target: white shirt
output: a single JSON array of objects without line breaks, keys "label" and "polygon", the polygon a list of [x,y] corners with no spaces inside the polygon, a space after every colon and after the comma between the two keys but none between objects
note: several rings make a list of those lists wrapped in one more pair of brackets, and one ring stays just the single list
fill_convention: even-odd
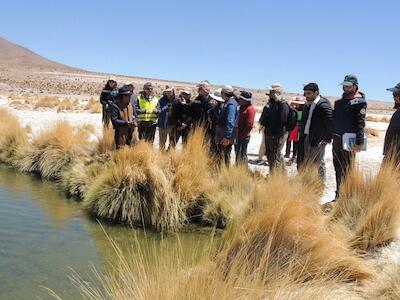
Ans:
[{"label": "white shirt", "polygon": [[308,117],[305,127],[304,132],[305,135],[308,135],[309,133],[311,122],[312,115],[317,103],[320,101],[320,96],[318,95],[316,99],[312,102],[309,110]]}]

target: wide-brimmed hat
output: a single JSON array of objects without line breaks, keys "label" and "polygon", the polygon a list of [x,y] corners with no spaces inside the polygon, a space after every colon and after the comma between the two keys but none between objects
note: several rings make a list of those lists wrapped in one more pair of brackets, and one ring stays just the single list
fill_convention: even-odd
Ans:
[{"label": "wide-brimmed hat", "polygon": [[239,98],[245,101],[250,102],[252,101],[252,93],[250,92],[245,91],[241,91]]},{"label": "wide-brimmed hat", "polygon": [[306,101],[304,96],[296,96],[291,99],[291,104],[296,104],[303,105],[307,102]]},{"label": "wide-brimmed hat", "polygon": [[400,92],[400,83],[398,83],[395,87],[391,88],[388,88],[387,91],[394,92],[398,92],[396,93]]},{"label": "wide-brimmed hat", "polygon": [[267,88],[266,95],[270,95],[271,90],[272,91],[275,91],[276,93],[281,94],[283,93],[283,85],[279,83],[275,83],[273,84],[269,87]]},{"label": "wide-brimmed hat", "polygon": [[210,82],[208,80],[204,80],[202,81],[196,85],[198,88],[204,87],[208,87],[210,84]]},{"label": "wide-brimmed hat", "polygon": [[130,89],[126,86],[122,87],[118,90],[118,95],[132,95],[132,93]]},{"label": "wide-brimmed hat", "polygon": [[234,93],[234,91],[233,87],[229,85],[226,85],[222,87],[221,92],[222,93],[230,95]]},{"label": "wide-brimmed hat", "polygon": [[180,92],[188,95],[191,95],[191,90],[189,89],[184,89]]},{"label": "wide-brimmed hat", "polygon": [[215,92],[209,94],[210,97],[215,100],[219,102],[224,102],[224,101],[221,96],[221,91],[219,90],[218,90],[214,91]]},{"label": "wide-brimmed hat", "polygon": [[343,82],[339,84],[345,86],[349,86],[358,85],[358,80],[356,76],[352,74],[348,74],[350,75],[346,75]]},{"label": "wide-brimmed hat", "polygon": [[133,85],[133,83],[129,81],[127,81],[123,84],[126,86]]},{"label": "wide-brimmed hat", "polygon": [[174,87],[169,85],[166,85],[164,91],[165,92],[170,92],[174,91]]}]

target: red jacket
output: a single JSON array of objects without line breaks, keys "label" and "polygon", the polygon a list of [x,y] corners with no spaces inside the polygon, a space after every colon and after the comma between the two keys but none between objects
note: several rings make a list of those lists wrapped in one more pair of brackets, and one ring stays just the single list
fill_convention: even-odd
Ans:
[{"label": "red jacket", "polygon": [[254,125],[255,116],[256,112],[254,107],[251,103],[247,106],[240,106],[239,112],[238,125],[238,138],[241,139],[245,139],[245,138],[250,136],[250,133]]}]

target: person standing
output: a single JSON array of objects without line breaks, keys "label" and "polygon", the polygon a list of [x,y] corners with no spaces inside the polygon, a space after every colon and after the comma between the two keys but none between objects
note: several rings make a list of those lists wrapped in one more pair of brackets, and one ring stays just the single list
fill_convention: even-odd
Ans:
[{"label": "person standing", "polygon": [[385,162],[392,162],[397,165],[400,164],[400,82],[395,87],[387,89],[387,91],[391,91],[393,93],[394,105],[395,112],[392,116],[385,136],[383,153]]},{"label": "person standing", "polygon": [[296,161],[298,153],[299,135],[299,129],[302,117],[302,111],[305,103],[305,99],[304,96],[294,96],[290,104],[296,111],[297,116],[297,120],[295,128],[291,131],[290,130],[286,146],[286,153],[285,158],[290,158],[291,147],[293,149],[292,156],[289,162],[290,164]]},{"label": "person standing", "polygon": [[263,164],[264,162],[264,160],[263,159],[266,154],[265,135],[265,128],[261,123],[262,119],[263,121],[267,113],[267,111],[269,107],[269,102],[268,102],[264,105],[259,121],[259,133],[261,133],[262,139],[259,149],[258,154],[258,164]]},{"label": "person standing", "polygon": [[261,125],[264,127],[266,154],[270,170],[272,173],[277,167],[284,169],[282,150],[287,139],[288,133],[286,127],[289,114],[289,106],[287,102],[283,97],[283,86],[280,84],[273,84],[268,90],[266,94],[269,98],[269,106],[263,112],[262,118],[260,120]]},{"label": "person standing", "polygon": [[100,98],[100,102],[102,106],[102,120],[103,126],[104,128],[108,128],[111,120],[111,107],[112,103],[114,103],[117,98],[118,94],[117,85],[116,79],[112,77],[107,82],[101,93]]},{"label": "person standing", "polygon": [[237,129],[238,115],[238,105],[234,95],[234,91],[232,86],[227,85],[222,88],[221,93],[221,98],[225,101],[221,106],[220,114],[219,115],[216,130],[216,134],[215,141],[218,146],[218,153],[219,161],[223,162],[227,165],[231,164],[230,163],[230,157],[232,146],[236,143],[238,131]]},{"label": "person standing", "polygon": [[[334,102],[333,119],[333,162],[335,170],[337,188],[336,189],[336,199],[339,194],[341,184],[354,160],[356,153],[361,151],[364,140],[365,114],[366,116],[367,103],[364,94],[359,91],[359,85],[357,77],[354,75],[346,75],[343,82],[341,84],[343,87],[343,93],[342,98]],[[343,146],[343,135],[346,133],[351,133],[355,135],[355,145],[350,149],[345,150]]]},{"label": "person standing", "polygon": [[138,123],[139,137],[140,140],[144,140],[152,144],[154,141],[159,111],[157,109],[158,99],[153,95],[154,89],[154,85],[150,82],[146,82],[143,87],[143,90],[140,94],[137,100]]},{"label": "person standing", "polygon": [[256,110],[252,104],[252,92],[242,91],[239,97],[239,101],[240,109],[239,107],[238,126],[238,138],[237,142],[235,146],[236,160],[236,164],[244,163],[246,166],[248,162],[247,153],[247,148],[250,140],[251,134],[251,130],[253,129]]},{"label": "person standing", "polygon": [[224,101],[221,96],[221,90],[219,89],[210,94],[210,96],[212,100],[210,101],[211,107],[208,111],[207,113],[208,117],[208,127],[209,125],[208,131],[210,134],[210,144],[209,151],[211,156],[215,158],[218,154],[218,145],[217,145],[215,140],[216,136],[216,130],[218,122],[222,104],[224,103]]},{"label": "person standing", "polygon": [[321,179],[325,181],[326,173],[326,168],[324,158],[326,145],[332,141],[332,108],[330,102],[325,98],[320,96],[319,91],[319,86],[315,83],[308,83],[303,89],[307,103],[304,108],[303,113],[303,117],[300,126],[299,132],[303,157],[299,156],[298,163],[298,167],[310,165],[318,165],[318,173]]},{"label": "person standing", "polygon": [[173,147],[175,147],[181,137],[182,139],[182,143],[184,146],[187,142],[188,137],[191,126],[190,119],[191,92],[189,89],[184,89],[180,94],[178,98],[173,107],[173,119],[175,123],[173,134],[174,138],[173,139]]},{"label": "person standing", "polygon": [[197,85],[198,89],[198,96],[191,102],[190,107],[190,122],[194,131],[196,127],[201,126],[206,130],[206,137],[210,140],[210,133],[207,129],[209,127],[207,123],[208,122],[207,115],[208,110],[211,108],[211,98],[209,97],[210,89],[210,85],[208,81],[203,81]]},{"label": "person standing", "polygon": [[126,87],[121,87],[119,91],[117,100],[111,105],[111,119],[115,132],[114,138],[115,142],[116,149],[118,149],[125,145],[129,146],[134,143],[132,140],[134,130],[137,125],[136,119],[133,112],[133,108],[130,101],[131,91]]},{"label": "person standing", "polygon": [[159,135],[159,147],[161,151],[165,151],[166,147],[167,137],[169,140],[169,145],[174,147],[175,143],[175,139],[173,136],[174,123],[172,113],[172,108],[175,104],[176,100],[174,88],[167,85],[163,93],[163,96],[159,99],[157,107],[157,111],[159,111],[158,121]]}]

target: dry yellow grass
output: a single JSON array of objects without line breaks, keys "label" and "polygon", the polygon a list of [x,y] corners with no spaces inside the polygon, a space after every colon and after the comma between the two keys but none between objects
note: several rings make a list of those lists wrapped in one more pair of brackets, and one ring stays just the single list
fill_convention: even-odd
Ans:
[{"label": "dry yellow grass", "polygon": [[83,200],[86,193],[88,189],[95,179],[96,177],[100,175],[104,168],[103,163],[99,162],[92,162],[86,165],[83,161],[79,160],[68,168],[63,171],[61,175],[61,180],[62,186],[67,196],[72,197],[78,201]]},{"label": "dry yellow grass", "polygon": [[384,269],[380,273],[375,281],[371,282],[368,290],[366,294],[369,299],[395,300],[400,299],[400,266],[397,262],[397,264],[392,264],[386,265]]},{"label": "dry yellow grass", "polygon": [[60,122],[48,130],[35,137],[29,149],[24,155],[20,162],[20,169],[24,172],[32,172],[40,174],[44,179],[60,179],[62,171],[71,163],[76,159],[83,156],[88,156],[92,150],[92,146],[88,141],[88,135],[82,134],[82,130],[75,130],[66,122]]},{"label": "dry yellow grass", "polygon": [[71,100],[68,98],[67,98],[63,100],[57,105],[57,112],[66,111],[70,111],[74,110],[78,108],[77,103],[75,103]]},{"label": "dry yellow grass", "polygon": [[237,220],[237,225],[231,229],[231,233],[227,235],[228,242],[225,250],[221,251],[222,255],[220,260],[225,272],[238,272],[238,276],[251,276],[255,269],[262,277],[257,279],[263,282],[268,282],[281,272],[289,272],[293,280],[298,281],[335,279],[333,280],[343,282],[363,280],[370,277],[371,273],[359,257],[352,252],[346,241],[335,235],[325,226],[325,218],[320,211],[317,194],[308,187],[304,189],[302,184],[295,179],[290,181],[282,174],[270,176],[267,182],[258,186],[256,190],[249,214],[241,220]]},{"label": "dry yellow grass", "polygon": [[57,107],[61,103],[60,99],[56,96],[46,96],[39,98],[35,104],[34,103],[34,108],[53,108]]},{"label": "dry yellow grass", "polygon": [[27,131],[21,127],[17,118],[11,114],[8,110],[1,108],[0,111],[0,161],[14,166],[17,165],[21,155],[25,152],[28,147]]},{"label": "dry yellow grass", "polygon": [[115,148],[114,133],[114,129],[110,127],[106,128],[103,128],[103,131],[102,136],[99,140],[99,141],[97,145],[97,154],[101,155],[105,155],[116,149]]},{"label": "dry yellow grass", "polygon": [[102,111],[102,106],[99,100],[93,99],[95,98],[90,98],[85,106],[84,110],[89,110],[90,113],[101,113]]},{"label": "dry yellow grass", "polygon": [[175,192],[181,200],[186,204],[189,216],[192,222],[196,222],[201,216],[202,212],[202,208],[207,200],[206,197],[212,187],[211,159],[209,157],[205,144],[204,130],[198,129],[190,135],[187,145],[182,150],[180,153],[172,153],[170,157],[173,170],[172,186]]},{"label": "dry yellow grass", "polygon": [[340,195],[330,218],[331,226],[338,230],[342,230],[350,242],[353,248],[359,251],[369,251],[386,244],[394,239],[397,235],[398,230],[400,226],[400,196],[398,192],[400,190],[399,171],[394,168],[391,163],[384,165],[376,176],[364,176],[360,171],[355,168],[348,174],[347,179],[343,184]]},{"label": "dry yellow grass", "polygon": [[155,229],[161,232],[175,231],[181,227],[185,217],[178,199],[173,196],[170,184],[161,167],[159,153],[146,143],[142,142],[132,148],[125,148],[115,152],[111,156],[111,161],[105,168],[101,175],[97,177],[86,193],[84,201],[85,207],[93,214],[99,217],[109,219],[121,223],[125,223]]},{"label": "dry yellow grass", "polygon": [[366,116],[366,121],[372,122],[376,122],[389,123],[390,121],[390,117],[378,117],[370,116]]},{"label": "dry yellow grass", "polygon": [[[266,182],[259,183],[252,202],[252,208],[229,228],[216,252],[212,251],[213,247],[205,249],[195,265],[184,257],[179,250],[160,247],[155,256],[148,256],[141,253],[133,255],[129,261],[115,243],[111,241],[117,254],[117,261],[113,260],[106,274],[95,273],[103,288],[95,288],[79,278],[75,273],[72,278],[74,283],[86,299],[317,299],[362,299],[362,289],[358,287],[361,282],[371,277],[372,272],[362,259],[351,251],[345,240],[334,236],[325,226],[325,217],[321,215],[316,196],[312,192],[312,188],[302,189],[300,180],[289,181],[287,177],[276,174]],[[278,198],[267,196],[272,187]],[[214,244],[212,239],[209,244]]]},{"label": "dry yellow grass", "polygon": [[368,127],[367,126],[364,130],[367,135],[371,137],[380,137],[380,132],[378,130]]}]

